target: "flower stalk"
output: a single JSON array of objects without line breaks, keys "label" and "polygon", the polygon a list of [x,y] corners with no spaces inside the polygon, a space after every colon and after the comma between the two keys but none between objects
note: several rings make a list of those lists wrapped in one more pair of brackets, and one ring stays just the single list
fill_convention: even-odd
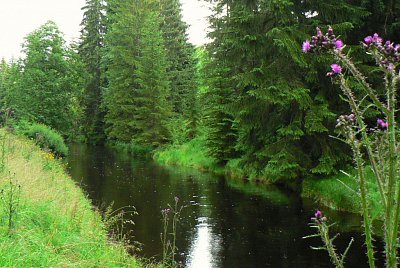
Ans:
[{"label": "flower stalk", "polygon": [[[336,38],[331,27],[325,35],[317,27],[317,34],[303,44],[303,52],[327,52],[332,54],[338,62],[331,65],[332,71],[327,73],[327,77],[332,77],[332,81],[339,84],[348,101],[352,114],[347,116],[340,115],[337,126],[341,134],[346,137],[346,141],[352,149],[357,172],[364,225],[365,240],[369,265],[371,267],[375,267],[373,243],[373,228],[370,213],[368,194],[368,182],[365,175],[366,160],[373,171],[384,209],[383,213],[386,267],[391,268],[396,268],[398,264],[397,256],[400,207],[400,191],[399,170],[397,153],[398,143],[396,135],[396,106],[397,84],[400,79],[400,74],[398,68],[400,64],[400,44],[396,45],[389,41],[385,41],[377,34],[367,36],[362,44],[374,58],[377,64],[384,74],[386,95],[378,97],[377,91],[367,82],[367,78],[361,73],[348,56],[341,51],[345,46],[342,40]],[[369,108],[384,115],[384,119],[378,118],[376,127],[372,129],[364,118],[364,114]],[[346,75],[350,75],[355,78],[364,91],[364,95],[354,94],[353,89],[347,85]],[[369,100],[372,104],[365,106],[365,100]],[[329,241],[323,238],[326,248]],[[380,100],[386,97],[386,103]],[[333,260],[334,264],[338,267],[337,261]],[[365,151],[367,157],[363,156]],[[325,235],[320,232],[321,236]]]}]

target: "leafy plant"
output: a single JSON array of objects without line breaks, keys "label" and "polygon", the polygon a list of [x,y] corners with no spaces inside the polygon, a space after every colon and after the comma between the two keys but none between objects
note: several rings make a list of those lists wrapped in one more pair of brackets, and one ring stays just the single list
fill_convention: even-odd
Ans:
[{"label": "leafy plant", "polygon": [[163,249],[163,253],[162,264],[166,267],[178,267],[178,264],[176,260],[176,256],[178,248],[177,249],[176,243],[177,225],[180,220],[181,213],[184,206],[178,207],[179,198],[175,196],[174,201],[175,201],[174,206],[168,205],[168,207],[162,210],[163,233],[161,233],[161,238]]},{"label": "leafy plant", "polygon": [[[375,267],[375,261],[372,235],[373,231],[369,194],[366,177],[366,165],[371,166],[376,184],[379,190],[379,196],[384,212],[381,219],[384,223],[384,233],[386,266],[392,268],[397,267],[398,263],[397,255],[400,206],[400,190],[398,153],[396,148],[399,148],[396,114],[397,110],[396,99],[400,74],[398,70],[400,63],[400,46],[388,41],[384,42],[382,38],[376,33],[372,36],[367,36],[362,43],[368,54],[372,56],[383,76],[384,87],[373,87],[368,83],[367,79],[359,70],[347,54],[343,54],[344,42],[334,35],[333,29],[329,27],[326,35],[317,27],[317,34],[303,43],[303,52],[321,53],[326,52],[334,56],[337,63],[331,64],[331,71],[326,74],[334,83],[339,85],[350,107],[351,113],[347,115],[341,115],[337,121],[337,128],[340,135],[336,138],[348,144],[352,150],[358,178],[358,197],[360,198],[364,224],[365,242],[367,249],[367,254],[370,267]],[[367,119],[367,114],[379,114],[381,118],[377,118],[375,126]],[[326,238],[324,242],[327,248],[331,240]]]},{"label": "leafy plant", "polygon": [[304,237],[305,238],[309,238],[319,236],[322,238],[324,245],[323,247],[312,247],[313,249],[318,250],[326,250],[329,254],[332,262],[335,266],[339,268],[343,268],[345,259],[349,249],[354,241],[353,237],[349,243],[343,254],[339,255],[333,243],[333,242],[338,235],[332,238],[331,238],[329,233],[329,229],[332,225],[327,225],[327,219],[320,210],[317,210],[314,215],[310,224],[311,228],[315,228],[319,231],[316,234]]},{"label": "leafy plant", "polygon": [[8,232],[9,233],[14,229],[18,210],[20,203],[21,186],[14,180],[13,181],[13,176],[9,175],[9,181],[7,185],[0,191],[0,202],[2,203],[3,213],[6,219]]}]

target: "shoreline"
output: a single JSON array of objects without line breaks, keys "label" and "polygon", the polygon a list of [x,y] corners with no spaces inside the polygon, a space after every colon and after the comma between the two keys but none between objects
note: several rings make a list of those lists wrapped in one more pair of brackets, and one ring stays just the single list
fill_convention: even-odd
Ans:
[{"label": "shoreline", "polygon": [[[170,146],[157,151],[153,155],[153,159],[159,164],[165,166],[177,166],[193,168],[205,172],[210,172],[228,177],[228,179],[260,186],[271,184],[286,188],[299,193],[302,198],[313,199],[316,205],[321,205],[337,211],[343,211],[360,214],[360,200],[354,198],[354,194],[358,192],[354,179],[339,172],[338,174],[321,177],[309,177],[302,180],[295,180],[291,183],[277,183],[264,178],[249,178],[243,170],[238,169],[235,160],[223,167],[216,164],[211,158],[207,156],[201,139],[197,138],[179,146]],[[372,182],[372,175],[370,172],[369,177],[369,186],[371,198],[370,202],[372,207],[372,217],[375,218],[383,211],[381,205],[376,201],[378,192],[377,188]]]}]

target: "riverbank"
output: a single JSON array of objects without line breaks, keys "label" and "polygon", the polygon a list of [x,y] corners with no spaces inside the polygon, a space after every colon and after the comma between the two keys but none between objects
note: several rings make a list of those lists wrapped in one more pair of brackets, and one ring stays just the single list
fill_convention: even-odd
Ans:
[{"label": "riverbank", "polygon": [[[153,157],[155,161],[162,165],[174,165],[194,168],[219,174],[223,174],[234,179],[239,179],[257,183],[268,184],[273,183],[264,178],[251,177],[251,171],[245,171],[239,168],[236,160],[232,160],[224,167],[218,166],[214,160],[206,154],[206,150],[204,142],[201,138],[196,138],[186,143],[178,146],[170,145],[162,150],[156,151]],[[315,200],[317,204],[341,211],[346,211],[356,213],[360,213],[361,209],[360,199],[357,198],[358,192],[356,179],[354,174],[340,173],[334,175],[322,177],[310,177],[303,180],[297,187],[302,197]],[[374,181],[372,171],[368,169],[367,173],[371,211],[372,219],[376,218],[382,213],[383,209],[379,201],[379,194],[378,189]],[[293,189],[292,184],[288,187]]]},{"label": "riverbank", "polygon": [[141,267],[139,261],[127,253],[126,249],[121,243],[109,241],[105,225],[102,221],[100,214],[94,211],[90,202],[79,188],[66,173],[62,163],[54,158],[53,154],[41,151],[32,141],[17,137],[0,129],[0,162],[1,168],[0,193],[0,267],[64,267],[68,266],[85,267]]}]

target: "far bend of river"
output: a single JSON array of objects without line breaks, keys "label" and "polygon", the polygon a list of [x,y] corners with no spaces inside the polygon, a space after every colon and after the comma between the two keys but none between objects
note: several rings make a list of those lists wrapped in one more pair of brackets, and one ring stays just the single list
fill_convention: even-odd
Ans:
[{"label": "far bend of river", "polygon": [[[187,205],[183,210],[178,228],[177,236],[179,252],[179,259],[185,267],[199,268],[218,267],[230,268],[259,267],[288,267],[293,268],[332,267],[328,255],[325,251],[312,250],[309,246],[322,246],[320,238],[306,239],[301,238],[314,232],[308,225],[316,206],[312,202],[303,200],[296,194],[274,187],[258,187],[240,182],[236,182],[208,173],[203,173],[195,170],[176,167],[161,167],[151,160],[139,159],[114,149],[72,144],[68,161],[69,171],[73,178],[88,194],[95,205],[108,205],[113,203],[114,209],[130,205],[135,206],[139,215],[131,216],[136,225],[130,227],[131,239],[142,243],[142,250],[138,255],[159,260],[162,252],[160,235],[162,231],[161,210],[174,202],[174,196],[179,197],[180,204]],[[350,214],[339,213],[323,209],[328,217],[340,227],[340,235],[336,242],[342,253],[351,237],[355,237],[355,242],[349,252],[345,267],[368,267],[363,246],[363,238],[358,232],[360,228],[360,217]]]}]

